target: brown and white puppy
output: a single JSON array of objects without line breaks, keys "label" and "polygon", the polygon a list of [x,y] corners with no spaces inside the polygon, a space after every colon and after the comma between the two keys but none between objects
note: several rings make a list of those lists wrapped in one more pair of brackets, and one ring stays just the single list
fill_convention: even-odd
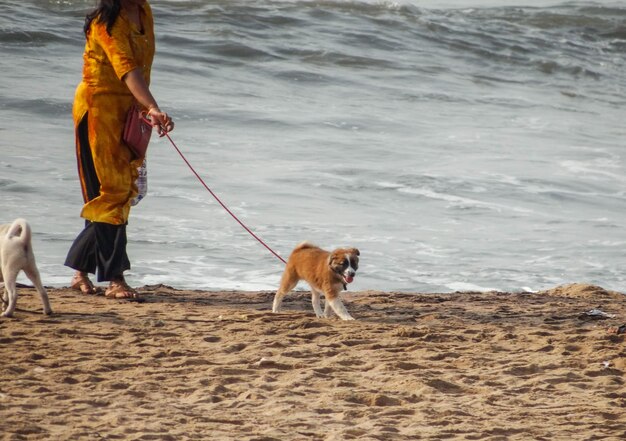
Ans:
[{"label": "brown and white puppy", "polygon": [[[311,288],[313,308],[317,317],[329,317],[331,308],[342,320],[354,320],[341,301],[340,294],[341,290],[346,288],[347,284],[353,281],[359,262],[359,250],[355,248],[340,248],[331,252],[325,251],[318,247],[307,242],[303,242],[294,249],[287,262],[281,281],[280,286],[274,298],[272,310],[275,313],[279,312],[283,298],[294,288],[300,280],[306,281]],[[325,297],[325,309],[323,314],[320,305],[320,297],[322,293]]]},{"label": "brown and white puppy", "polygon": [[39,272],[37,268],[31,242],[31,230],[29,224],[23,219],[17,219],[11,224],[0,225],[0,282],[4,281],[4,291],[3,302],[8,305],[0,316],[11,317],[15,309],[17,299],[16,280],[19,272],[23,270],[27,277],[32,281],[40,296],[43,304],[43,312],[47,315],[52,313],[47,293],[41,282]]}]

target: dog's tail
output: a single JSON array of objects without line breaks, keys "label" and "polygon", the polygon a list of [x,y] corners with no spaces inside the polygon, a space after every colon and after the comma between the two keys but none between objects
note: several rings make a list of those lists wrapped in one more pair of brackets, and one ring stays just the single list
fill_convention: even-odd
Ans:
[{"label": "dog's tail", "polygon": [[30,243],[31,237],[31,229],[29,225],[25,219],[17,218],[11,225],[6,234],[6,239],[11,240],[16,239],[22,242],[26,246]]},{"label": "dog's tail", "polygon": [[319,248],[314,244],[312,243],[307,241],[303,241],[296,246],[293,251],[309,248]]}]

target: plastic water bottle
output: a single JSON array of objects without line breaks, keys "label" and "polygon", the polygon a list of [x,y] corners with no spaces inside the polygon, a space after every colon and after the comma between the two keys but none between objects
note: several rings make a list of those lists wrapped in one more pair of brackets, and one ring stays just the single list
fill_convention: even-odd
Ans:
[{"label": "plastic water bottle", "polygon": [[136,181],[136,184],[138,188],[138,193],[136,197],[135,196],[131,202],[131,205],[134,206],[138,204],[146,195],[148,190],[148,186],[147,165],[145,158],[142,163],[138,168],[138,177]]}]

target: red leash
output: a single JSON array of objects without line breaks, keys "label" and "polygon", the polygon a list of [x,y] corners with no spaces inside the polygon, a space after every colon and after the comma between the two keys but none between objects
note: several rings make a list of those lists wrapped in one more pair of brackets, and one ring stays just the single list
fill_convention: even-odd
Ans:
[{"label": "red leash", "polygon": [[286,261],[278,254],[273,250],[262,240],[255,234],[241,221],[237,217],[220,199],[207,185],[191,165],[180,150],[172,139],[167,132],[163,131],[162,134],[167,137],[173,146],[184,161],[197,178],[202,184],[205,188],[226,211],[253,237],[275,256],[286,265]]}]

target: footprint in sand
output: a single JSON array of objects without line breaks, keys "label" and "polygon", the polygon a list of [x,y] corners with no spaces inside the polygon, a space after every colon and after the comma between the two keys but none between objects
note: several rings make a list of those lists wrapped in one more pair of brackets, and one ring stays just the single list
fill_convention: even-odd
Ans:
[{"label": "footprint in sand", "polygon": [[427,385],[442,393],[447,394],[461,394],[464,392],[464,388],[460,386],[450,382],[444,380],[438,379],[434,379],[436,380],[431,380],[426,382]]}]

